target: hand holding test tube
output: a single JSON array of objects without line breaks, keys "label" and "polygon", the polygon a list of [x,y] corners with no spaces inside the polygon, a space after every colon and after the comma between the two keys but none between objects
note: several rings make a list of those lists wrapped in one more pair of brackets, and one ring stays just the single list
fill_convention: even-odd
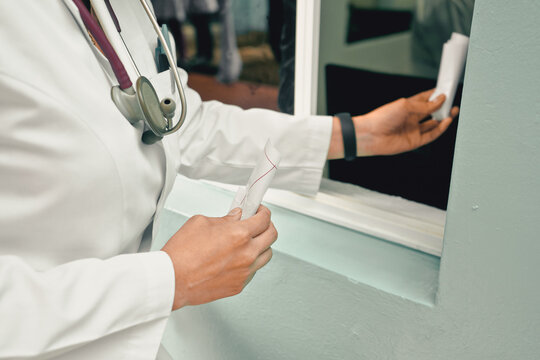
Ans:
[{"label": "hand holding test tube", "polygon": [[453,103],[458,84],[461,78],[465,64],[469,40],[467,36],[453,32],[451,38],[445,43],[443,47],[441,60],[435,92],[430,96],[430,101],[442,94],[446,94],[446,99],[441,108],[432,114],[433,118],[437,120],[442,120],[450,115],[450,111]]},{"label": "hand holding test tube", "polygon": [[254,169],[247,183],[246,187],[240,187],[231,205],[231,209],[239,207],[242,209],[242,215],[241,220],[246,219],[254,215],[262,201],[263,197],[271,182],[277,170],[277,167],[281,158],[279,151],[268,140],[265,146],[264,151],[260,156]]}]

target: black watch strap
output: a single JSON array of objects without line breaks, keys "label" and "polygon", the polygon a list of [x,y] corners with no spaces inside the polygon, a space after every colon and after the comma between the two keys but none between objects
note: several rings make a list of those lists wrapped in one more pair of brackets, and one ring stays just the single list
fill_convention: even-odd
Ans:
[{"label": "black watch strap", "polygon": [[350,161],[356,159],[357,155],[357,149],[355,128],[352,119],[351,115],[348,113],[339,113],[334,116],[339,118],[341,125],[343,139],[345,160]]}]

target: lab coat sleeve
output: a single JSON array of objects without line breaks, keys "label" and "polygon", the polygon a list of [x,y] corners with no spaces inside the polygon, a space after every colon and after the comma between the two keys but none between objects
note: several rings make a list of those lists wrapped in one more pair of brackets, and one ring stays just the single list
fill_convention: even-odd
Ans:
[{"label": "lab coat sleeve", "polygon": [[0,359],[34,359],[63,358],[62,354],[66,353],[67,358],[73,358],[73,351],[83,347],[91,348],[97,342],[115,342],[106,340],[122,333],[130,335],[115,347],[107,347],[107,354],[92,352],[92,358],[154,359],[158,350],[166,321],[172,307],[174,279],[171,261],[165,252],[156,252],[121,255],[106,260],[86,259],[70,262],[42,272],[36,271],[16,256],[0,256]]},{"label": "lab coat sleeve", "polygon": [[319,187],[330,141],[332,122],[330,116],[313,116],[299,117],[263,109],[254,109],[244,110],[236,106],[228,105],[215,101],[202,101],[195,91],[187,89],[188,113],[185,128],[181,130],[179,138],[181,157],[180,173],[192,178],[200,178],[241,185],[245,185],[260,153],[261,153],[268,138],[281,153],[281,163],[271,186],[307,194],[315,194]]}]

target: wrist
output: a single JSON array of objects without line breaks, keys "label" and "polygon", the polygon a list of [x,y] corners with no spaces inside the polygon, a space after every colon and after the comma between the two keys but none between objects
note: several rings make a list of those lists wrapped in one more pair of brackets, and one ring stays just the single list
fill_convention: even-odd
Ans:
[{"label": "wrist", "polygon": [[[356,139],[356,156],[368,156],[372,154],[368,150],[370,139],[370,133],[368,123],[365,115],[361,115],[352,117]],[[340,119],[335,115],[332,120],[333,123],[330,144],[327,156],[328,160],[343,159],[345,155],[342,127]]]},{"label": "wrist", "polygon": [[338,118],[335,115],[332,119],[332,128],[330,144],[328,151],[328,155],[327,156],[328,160],[342,159],[344,156],[344,150],[342,133],[341,124]]},{"label": "wrist", "polygon": [[368,116],[366,115],[353,116],[353,121],[355,125],[357,152],[357,157],[362,157],[375,155],[370,151],[370,145],[373,139],[371,130],[369,126]]},{"label": "wrist", "polygon": [[174,258],[174,254],[170,253],[168,249],[165,249],[166,245],[161,251],[167,254],[171,261],[174,273],[174,279],[175,285],[173,301],[172,307],[172,311],[177,310],[189,304],[185,296],[185,289],[180,289],[183,287],[179,285],[180,269],[178,269],[177,263]]}]

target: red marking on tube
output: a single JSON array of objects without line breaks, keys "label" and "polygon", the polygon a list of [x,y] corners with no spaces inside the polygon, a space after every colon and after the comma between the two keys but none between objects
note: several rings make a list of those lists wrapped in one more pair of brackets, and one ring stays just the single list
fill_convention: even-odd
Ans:
[{"label": "red marking on tube", "polygon": [[240,203],[242,206],[244,202],[250,189],[259,181],[272,171],[273,169],[277,169],[277,167],[269,158],[266,152],[266,150],[264,150],[264,152],[265,156],[272,166],[267,172],[262,175],[257,179],[256,179],[246,192],[244,196],[244,197]]}]

